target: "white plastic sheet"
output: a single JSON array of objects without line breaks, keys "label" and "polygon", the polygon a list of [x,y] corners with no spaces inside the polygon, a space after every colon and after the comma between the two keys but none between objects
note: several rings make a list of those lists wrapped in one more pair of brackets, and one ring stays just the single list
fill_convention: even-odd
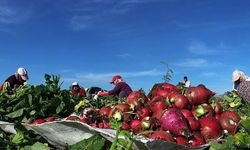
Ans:
[{"label": "white plastic sheet", "polygon": [[[86,139],[92,136],[97,133],[99,133],[104,136],[107,140],[113,141],[113,139],[115,136],[115,130],[109,129],[104,129],[96,128],[92,127],[87,124],[81,123],[76,121],[72,121],[62,120],[61,121],[47,122],[39,125],[29,124],[23,124],[28,130],[32,130],[44,137],[49,143],[57,148],[65,148],[66,146],[74,144],[84,139]],[[170,150],[175,149],[182,150],[186,149],[195,150],[201,150],[206,148],[209,146],[208,144],[200,147],[195,148],[191,148],[176,144],[177,143],[172,143],[160,140],[153,140],[147,139],[143,137],[139,137],[135,142],[133,149],[144,150]],[[4,122],[0,121],[0,126],[5,132],[14,133],[16,132],[14,128],[14,124],[12,123]]]}]

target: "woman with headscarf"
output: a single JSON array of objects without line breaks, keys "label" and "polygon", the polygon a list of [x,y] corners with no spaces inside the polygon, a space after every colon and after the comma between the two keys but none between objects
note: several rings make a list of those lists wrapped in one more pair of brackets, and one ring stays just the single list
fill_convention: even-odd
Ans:
[{"label": "woman with headscarf", "polygon": [[234,90],[236,90],[240,97],[245,101],[250,102],[250,77],[248,77],[245,73],[241,71],[236,69],[236,71],[235,69],[232,75],[232,81],[234,84]]},{"label": "woman with headscarf", "polygon": [[114,84],[115,86],[112,90],[104,92],[100,92],[99,91],[98,96],[102,96],[113,95],[117,97],[122,98],[127,97],[132,91],[131,87],[124,81],[120,75],[117,75],[113,76],[113,77],[110,83],[110,84]]}]

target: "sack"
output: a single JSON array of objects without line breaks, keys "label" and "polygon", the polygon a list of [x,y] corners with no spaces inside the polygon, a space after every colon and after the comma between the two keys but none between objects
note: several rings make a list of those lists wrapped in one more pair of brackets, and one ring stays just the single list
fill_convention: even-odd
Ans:
[{"label": "sack", "polygon": [[[37,125],[33,124],[26,124],[24,123],[22,124],[26,129],[34,131],[45,138],[50,144],[57,148],[62,149],[66,148],[68,145],[72,145],[84,139],[88,139],[89,138],[97,133],[101,134],[103,137],[112,142],[113,141],[115,137],[116,131],[111,129],[107,129],[95,128],[84,123],[72,121],[70,121],[63,119],[63,120],[51,122],[47,122],[42,124]],[[195,148],[188,147],[171,142],[169,142],[161,140],[157,140],[149,139],[144,137],[138,136],[134,142],[133,149],[136,150],[170,150],[174,149],[183,150],[201,150],[208,149],[209,145],[210,144],[206,144]],[[0,121],[0,128],[6,132],[16,134],[16,132],[14,128],[14,124],[8,122]]]}]

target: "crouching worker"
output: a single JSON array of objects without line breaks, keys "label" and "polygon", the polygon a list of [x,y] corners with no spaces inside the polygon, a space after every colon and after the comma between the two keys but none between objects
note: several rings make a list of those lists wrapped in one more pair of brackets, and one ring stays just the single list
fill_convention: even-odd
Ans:
[{"label": "crouching worker", "polygon": [[27,70],[25,68],[19,67],[21,68],[18,68],[14,75],[9,76],[5,81],[3,85],[0,88],[1,88],[0,90],[2,90],[4,86],[5,85],[9,86],[13,91],[17,91],[16,90],[19,86],[24,85],[25,82],[29,79]]},{"label": "crouching worker", "polygon": [[85,89],[84,89],[80,87],[78,82],[73,82],[71,86],[71,91],[70,91],[72,95],[77,95],[77,93],[80,97],[81,96],[85,97],[86,95]]},{"label": "crouching worker", "polygon": [[99,91],[98,96],[102,96],[113,95],[119,98],[123,98],[128,96],[132,91],[131,87],[124,81],[120,75],[115,75],[117,76],[113,76],[112,81],[111,80],[110,84],[114,84],[115,86],[112,90],[105,92],[100,92]]}]

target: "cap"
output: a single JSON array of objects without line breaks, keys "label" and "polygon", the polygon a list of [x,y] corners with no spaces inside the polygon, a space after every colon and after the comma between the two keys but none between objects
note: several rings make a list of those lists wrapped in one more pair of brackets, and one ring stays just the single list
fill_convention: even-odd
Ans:
[{"label": "cap", "polygon": [[110,84],[113,84],[115,80],[123,78],[119,75],[116,75],[112,77],[112,82],[111,80]]},{"label": "cap", "polygon": [[17,74],[19,74],[21,76],[22,80],[24,80],[25,81],[29,79],[27,71],[25,68],[20,67],[19,69],[18,67]]},{"label": "cap", "polygon": [[244,75],[244,73],[243,72],[239,70],[235,70],[232,75],[232,82],[234,82],[240,79],[240,77]]},{"label": "cap", "polygon": [[78,82],[73,82],[72,85],[73,86],[79,85]]}]

